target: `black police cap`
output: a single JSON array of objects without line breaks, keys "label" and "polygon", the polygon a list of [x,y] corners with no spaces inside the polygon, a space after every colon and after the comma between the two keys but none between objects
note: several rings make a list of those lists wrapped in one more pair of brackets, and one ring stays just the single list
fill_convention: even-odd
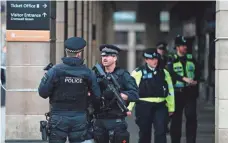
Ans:
[{"label": "black police cap", "polygon": [[64,42],[64,44],[65,50],[72,53],[76,53],[81,51],[85,48],[86,44],[86,42],[83,38],[79,37],[72,37],[68,39]]},{"label": "black police cap", "polygon": [[177,36],[175,39],[175,44],[176,46],[187,45],[187,42],[184,36],[178,35]]},{"label": "black police cap", "polygon": [[117,54],[121,51],[120,48],[117,47],[117,46],[109,44],[102,44],[104,45],[100,45],[99,50],[100,48],[101,54],[102,56],[109,55],[119,55]]},{"label": "black police cap", "polygon": [[157,49],[166,50],[166,48],[167,44],[164,42],[161,42],[157,43],[156,47]]},{"label": "black police cap", "polygon": [[145,49],[143,52],[143,57],[146,58],[152,59],[157,58],[159,58],[159,54],[157,53],[157,49],[155,48],[147,48],[149,49]]}]

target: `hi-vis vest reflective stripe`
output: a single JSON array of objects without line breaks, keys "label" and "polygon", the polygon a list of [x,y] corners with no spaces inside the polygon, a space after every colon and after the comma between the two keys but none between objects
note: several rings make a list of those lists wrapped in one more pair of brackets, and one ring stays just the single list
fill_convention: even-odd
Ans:
[{"label": "hi-vis vest reflective stripe", "polygon": [[[176,72],[178,75],[183,76],[184,76],[184,71],[183,69],[185,68],[186,74],[188,78],[194,79],[195,77],[195,66],[193,62],[190,60],[192,60],[192,56],[191,54],[187,54],[187,58],[186,67],[184,67],[183,66],[180,61],[176,62],[173,64],[173,68],[174,72]],[[185,86],[184,82],[178,81],[177,80],[174,86],[178,88],[184,87]],[[176,54],[175,57],[176,60],[178,58]],[[188,84],[187,85],[188,87]]]},{"label": "hi-vis vest reflective stripe", "polygon": [[[140,101],[142,101],[154,103],[160,103],[165,101],[166,99],[167,98],[154,97],[156,98],[152,97],[148,97],[144,98],[139,98]],[[132,111],[133,107],[134,109],[135,103],[136,102],[130,102],[130,103],[127,108],[131,111]]]}]

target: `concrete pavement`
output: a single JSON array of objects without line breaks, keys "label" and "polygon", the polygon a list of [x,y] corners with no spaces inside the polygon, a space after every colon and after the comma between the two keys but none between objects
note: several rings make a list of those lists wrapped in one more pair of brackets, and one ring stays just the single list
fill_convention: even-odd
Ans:
[{"label": "concrete pavement", "polygon": [[[199,100],[198,103],[198,125],[197,142],[195,143],[214,143],[215,141],[215,119],[215,114],[214,105],[203,102],[205,101]],[[137,143],[138,141],[138,128],[136,124],[135,123],[135,117],[133,116],[128,118],[128,123],[129,123],[128,127],[131,135],[130,142],[131,143]],[[186,143],[185,134],[185,120],[183,117],[182,134],[182,143]],[[168,142],[166,143],[171,143],[169,134],[167,136]],[[153,143],[153,136],[152,139],[151,143]]]},{"label": "concrete pavement", "polygon": [[[197,139],[197,143],[214,143],[215,141],[214,136],[215,138],[215,116],[214,105],[206,103],[201,100],[198,103],[198,128]],[[128,118],[127,118],[129,130],[131,135],[130,142],[131,143],[137,143],[138,141],[138,128],[135,123],[135,117],[133,116]],[[44,143],[46,142],[39,141],[35,141],[35,140],[33,141],[8,141],[5,143]],[[186,143],[185,140],[185,121],[183,121],[182,139],[182,143]],[[167,136],[168,142],[166,143],[171,143],[169,134]],[[152,136],[152,141],[151,143],[153,142],[153,138]]]}]

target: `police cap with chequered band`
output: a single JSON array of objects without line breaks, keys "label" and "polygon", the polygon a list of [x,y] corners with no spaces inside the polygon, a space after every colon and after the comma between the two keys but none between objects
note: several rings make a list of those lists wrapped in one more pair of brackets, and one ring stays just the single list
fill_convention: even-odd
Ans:
[{"label": "police cap with chequered band", "polygon": [[76,53],[81,52],[85,47],[86,46],[86,42],[83,38],[79,37],[72,37],[68,39],[64,42],[65,51],[66,50],[67,52]]},{"label": "police cap with chequered band", "polygon": [[143,57],[146,58],[152,59],[157,58],[159,58],[159,54],[157,52],[156,48],[147,48],[149,49],[145,49],[143,52]]},{"label": "police cap with chequered band", "polygon": [[118,55],[121,50],[119,49],[121,48],[116,47],[118,46],[108,44],[104,44],[99,47],[99,48],[101,52],[101,56],[112,55]]}]

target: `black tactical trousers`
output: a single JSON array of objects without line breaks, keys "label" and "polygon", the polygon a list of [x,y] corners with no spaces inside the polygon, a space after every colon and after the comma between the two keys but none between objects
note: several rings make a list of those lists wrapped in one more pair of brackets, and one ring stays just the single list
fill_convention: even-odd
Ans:
[{"label": "black tactical trousers", "polygon": [[73,116],[65,115],[59,115],[57,114],[51,115],[49,122],[50,132],[49,143],[65,143],[68,136],[68,138],[70,143],[79,143],[83,142],[86,138],[87,130],[87,120],[86,113],[78,113],[78,114]]},{"label": "black tactical trousers", "polygon": [[109,143],[109,141],[112,143],[130,143],[129,141],[129,137],[130,137],[129,133],[127,130],[127,124],[125,120],[126,119],[96,119],[93,126],[94,128],[94,139],[96,142],[97,143]]},{"label": "black tactical trousers", "polygon": [[172,143],[180,143],[181,139],[182,123],[182,117],[183,111],[184,111],[186,119],[186,139],[187,143],[195,143],[196,141],[197,122],[197,113],[196,109],[197,105],[197,100],[195,95],[192,95],[193,91],[185,90],[182,92],[175,92],[175,102],[176,108],[175,106],[175,111],[172,117],[171,124],[170,132]]},{"label": "black tactical trousers", "polygon": [[87,122],[88,126],[87,124],[88,130],[86,137],[86,140],[89,140],[94,138],[93,131],[93,116],[91,115],[87,115],[88,124]]},{"label": "black tactical trousers", "polygon": [[135,112],[136,116],[136,124],[138,125],[139,129],[139,142],[137,143],[151,143],[152,125],[153,123],[154,131],[154,143],[165,143],[167,142],[166,135],[168,119],[168,109],[165,104],[165,102],[161,103],[156,103],[142,102],[136,104]]}]

